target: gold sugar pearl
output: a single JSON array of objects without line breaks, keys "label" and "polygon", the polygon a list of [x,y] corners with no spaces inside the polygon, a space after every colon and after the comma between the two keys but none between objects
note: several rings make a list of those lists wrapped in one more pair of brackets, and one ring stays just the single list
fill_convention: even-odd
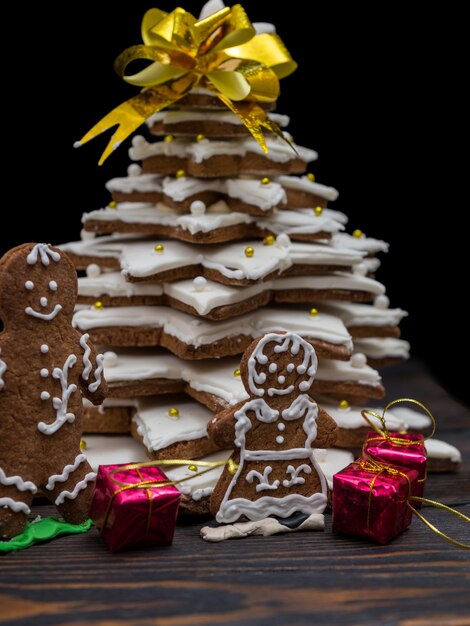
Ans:
[{"label": "gold sugar pearl", "polygon": [[315,182],[315,175],[312,173],[307,173],[307,177],[310,182]]},{"label": "gold sugar pearl", "polygon": [[339,406],[339,408],[344,410],[349,408],[349,402],[346,400],[341,400],[338,406]]},{"label": "gold sugar pearl", "polygon": [[173,141],[174,140],[174,136],[172,135],[166,135],[164,138],[164,142],[169,143]]},{"label": "gold sugar pearl", "polygon": [[323,212],[323,208],[319,206],[318,206],[314,208],[314,214],[317,216],[321,216]]},{"label": "gold sugar pearl", "polygon": [[117,202],[113,200],[111,200],[108,204],[108,208],[112,209],[116,209],[117,207]]},{"label": "gold sugar pearl", "polygon": [[319,313],[319,311],[315,308],[311,308],[309,312],[309,315],[313,317],[317,316]]},{"label": "gold sugar pearl", "polygon": [[276,239],[275,238],[273,235],[269,235],[264,238],[263,243],[265,245],[270,246],[274,244]]},{"label": "gold sugar pearl", "polygon": [[85,440],[81,439],[80,442],[80,450],[86,450],[87,448],[87,442]]},{"label": "gold sugar pearl", "polygon": [[251,247],[246,247],[244,251],[246,257],[250,258],[254,256],[254,249]]},{"label": "gold sugar pearl", "polygon": [[205,139],[205,135],[201,133],[200,133],[196,135],[196,140],[199,142]]},{"label": "gold sugar pearl", "polygon": [[192,472],[197,472],[198,470],[198,469],[197,465],[193,464],[192,464],[188,466],[188,470]]},{"label": "gold sugar pearl", "polygon": [[179,169],[181,170],[177,170],[176,175],[175,175],[177,179],[183,178],[186,177],[186,173],[184,169]]},{"label": "gold sugar pearl", "polygon": [[268,185],[270,182],[270,178],[268,177],[263,177],[261,180],[261,184],[264,185]]},{"label": "gold sugar pearl", "polygon": [[156,244],[154,247],[155,252],[159,253],[163,253],[164,252],[164,248],[163,244]]},{"label": "gold sugar pearl", "polygon": [[239,377],[241,373],[240,370],[241,369],[235,369],[233,374],[235,378],[236,377]]},{"label": "gold sugar pearl", "polygon": [[173,407],[169,409],[168,414],[171,417],[179,417],[179,409],[175,407]]},{"label": "gold sugar pearl", "polygon": [[102,302],[100,301],[96,301],[93,306],[96,310],[100,310],[104,308],[104,306]]},{"label": "gold sugar pearl", "polygon": [[357,229],[353,231],[352,236],[356,238],[361,238],[363,235],[363,231],[359,229]]}]

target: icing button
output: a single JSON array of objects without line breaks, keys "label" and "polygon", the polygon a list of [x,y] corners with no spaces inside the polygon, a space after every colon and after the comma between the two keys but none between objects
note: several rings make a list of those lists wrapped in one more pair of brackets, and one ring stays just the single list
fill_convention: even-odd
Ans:
[{"label": "icing button", "polygon": [[128,176],[131,177],[136,177],[140,176],[142,172],[142,169],[138,164],[134,163],[130,164],[127,170]]},{"label": "icing button", "polygon": [[378,295],[374,300],[374,306],[379,309],[384,310],[388,308],[390,303],[389,299],[386,295],[382,294],[383,295]]},{"label": "icing button", "polygon": [[276,437],[276,441],[278,444],[282,444],[284,441],[284,437],[280,435]]},{"label": "icing button", "polygon": [[207,285],[207,280],[204,276],[198,276],[193,279],[193,287],[196,292],[203,292]]},{"label": "icing button", "polygon": [[360,263],[354,267],[353,272],[354,274],[362,276],[366,276],[367,274],[367,268],[365,264],[364,263]]},{"label": "icing button", "polygon": [[365,354],[361,353],[356,353],[351,356],[350,363],[352,367],[357,368],[361,368],[367,365],[367,359]]},{"label": "icing button", "polygon": [[205,203],[199,200],[196,200],[191,203],[190,207],[190,211],[192,215],[199,216],[204,214],[206,210],[206,206]]},{"label": "icing button", "polygon": [[276,245],[279,247],[285,248],[290,246],[291,245],[291,241],[288,235],[284,233],[282,233],[276,237]]},{"label": "icing button", "polygon": [[95,278],[99,277],[101,273],[101,269],[100,268],[97,264],[93,263],[88,265],[86,269],[86,273],[87,277],[91,278]]},{"label": "icing button", "polygon": [[115,367],[118,363],[119,359],[118,356],[115,352],[111,351],[108,351],[104,353],[104,359],[103,363],[105,367],[109,368],[110,367]]}]

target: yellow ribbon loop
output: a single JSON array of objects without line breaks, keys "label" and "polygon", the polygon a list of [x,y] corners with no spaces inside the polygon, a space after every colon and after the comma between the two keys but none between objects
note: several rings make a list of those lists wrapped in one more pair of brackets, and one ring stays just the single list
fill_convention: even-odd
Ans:
[{"label": "yellow ribbon loop", "polygon": [[[118,56],[115,62],[115,70],[124,81],[143,88],[140,94],[121,104],[99,121],[78,143],[83,144],[114,126],[118,126],[99,161],[100,166],[120,143],[152,115],[182,98],[196,85],[208,89],[236,114],[266,153],[267,151],[263,128],[285,139],[280,129],[269,118],[266,112],[258,103],[275,101],[279,94],[279,79],[287,76],[295,70],[297,65],[278,36],[268,33],[257,35],[243,7],[238,4],[223,9],[199,21],[192,15],[180,7],[169,13],[155,8],[145,12],[141,27],[143,44],[130,47]],[[151,61],[150,65],[134,74],[126,74],[127,67],[135,60]]]},{"label": "yellow ribbon loop", "polygon": [[[423,442],[433,437],[436,429],[436,422],[434,417],[430,410],[423,404],[417,400],[410,398],[400,398],[394,400],[387,404],[383,410],[381,415],[374,411],[369,409],[364,409],[360,412],[362,416],[373,430],[378,433],[379,438],[369,439],[366,443],[377,440],[386,440],[392,444],[401,445],[415,445],[420,442],[408,440],[403,438],[391,436],[386,425],[385,416],[388,410],[395,405],[402,403],[410,403],[418,406],[430,417],[432,424],[432,433],[422,439]],[[369,416],[375,417],[380,421],[382,428],[378,427],[373,421],[369,419]]]}]

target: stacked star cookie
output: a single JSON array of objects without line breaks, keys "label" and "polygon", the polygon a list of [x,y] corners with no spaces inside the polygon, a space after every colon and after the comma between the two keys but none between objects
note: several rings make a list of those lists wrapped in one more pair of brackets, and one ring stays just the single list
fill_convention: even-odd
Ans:
[{"label": "stacked star cookie", "polygon": [[[111,396],[100,409],[87,408],[86,430],[91,433],[132,433],[152,459],[203,458],[207,455],[229,456],[230,451],[220,452],[207,435],[207,425],[213,414],[246,398],[239,374],[239,357],[253,339],[273,330],[298,332],[314,346],[320,361],[312,392],[321,394],[339,425],[339,446],[344,449],[357,449],[365,429],[350,407],[383,398],[385,391],[379,374],[374,368],[408,359],[409,344],[399,338],[399,324],[406,312],[390,308],[384,286],[373,277],[380,264],[376,254],[387,251],[387,244],[356,231],[346,234],[347,216],[327,206],[339,196],[335,189],[318,183],[310,171],[318,155],[312,150],[294,144],[286,129],[289,118],[270,111],[269,116],[284,129],[285,138],[268,135],[268,154],[264,153],[235,115],[221,107],[209,92],[196,88],[172,110],[160,112],[148,120],[149,137],[135,136],[130,151],[131,163],[126,177],[114,178],[106,185],[113,198],[107,207],[83,215],[82,240],[63,245],[78,269],[87,271],[79,280],[79,304],[73,323],[105,351],[105,372]],[[317,452],[330,472],[349,462],[351,455],[342,450]],[[208,476],[194,491],[206,494]],[[199,510],[201,505],[198,498],[191,503]]]}]

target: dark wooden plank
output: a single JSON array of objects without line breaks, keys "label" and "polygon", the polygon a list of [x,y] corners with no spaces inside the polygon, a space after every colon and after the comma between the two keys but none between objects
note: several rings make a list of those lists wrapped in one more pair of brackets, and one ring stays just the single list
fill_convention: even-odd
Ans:
[{"label": "dark wooden plank", "polygon": [[[198,536],[200,526],[189,523],[178,526],[172,547],[110,555],[94,529],[86,535],[61,538],[52,543],[3,557],[0,561],[0,623],[21,626],[29,624],[55,626],[94,624],[101,626],[168,626],[233,625],[260,626],[315,624],[420,626],[425,625],[462,626],[467,623],[470,610],[467,575],[469,571],[468,553],[438,539],[418,520],[400,537],[388,546],[377,546],[368,542],[335,536],[331,532],[331,518],[328,514],[325,532],[231,541],[220,544],[206,544]],[[429,476],[427,496],[453,505],[470,516],[470,444],[467,431],[469,414],[430,379],[419,364],[412,363],[388,373],[388,399],[409,395],[426,403],[438,418],[438,436],[459,446],[465,456],[461,473]],[[470,531],[455,518],[424,506],[425,515],[447,533],[470,541]],[[48,515],[54,513],[50,506],[35,507],[35,514]]]}]

